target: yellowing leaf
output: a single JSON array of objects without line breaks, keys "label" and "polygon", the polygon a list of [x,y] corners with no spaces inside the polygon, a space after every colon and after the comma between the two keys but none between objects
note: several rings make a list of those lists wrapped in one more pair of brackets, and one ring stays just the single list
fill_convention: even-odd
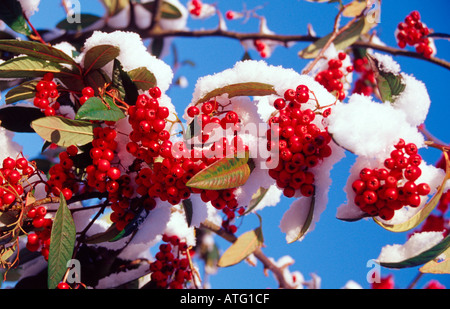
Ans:
[{"label": "yellowing leaf", "polygon": [[422,273],[444,274],[450,274],[450,248],[446,248],[448,249],[446,251],[442,253],[445,257],[446,258],[442,261],[431,260],[420,268],[419,267],[419,271]]},{"label": "yellowing leaf", "polygon": [[250,175],[251,171],[250,167],[248,163],[249,159],[247,151],[245,157],[238,157],[240,156],[229,158],[225,157],[217,161],[193,176],[186,184],[187,186],[200,189],[216,190],[229,189],[244,185]]},{"label": "yellowing leaf", "polygon": [[210,92],[205,95],[200,99],[199,99],[197,103],[205,102],[217,96],[227,93],[229,98],[240,96],[263,96],[267,95],[276,94],[276,92],[273,85],[263,83],[255,82],[246,82],[242,83],[238,83],[225,86],[221,88],[216,89]]},{"label": "yellowing leaf", "polygon": [[263,242],[263,238],[261,226],[255,229],[247,232],[241,235],[224,253],[219,260],[218,265],[220,267],[226,267],[234,265],[240,262],[246,258],[258,248],[262,246]]}]

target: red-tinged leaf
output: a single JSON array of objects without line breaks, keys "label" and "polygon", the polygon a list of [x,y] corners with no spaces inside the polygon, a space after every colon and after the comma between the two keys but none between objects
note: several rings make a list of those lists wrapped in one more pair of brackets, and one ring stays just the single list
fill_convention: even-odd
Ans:
[{"label": "red-tinged leaf", "polygon": [[72,257],[74,247],[76,238],[76,230],[72,215],[68,207],[64,196],[60,193],[60,204],[54,218],[51,232],[49,253],[48,262],[48,279],[47,284],[49,289],[54,289],[62,279],[67,269],[67,263]]},{"label": "red-tinged leaf", "polygon": [[239,237],[237,239],[223,254],[220,258],[218,262],[218,267],[226,267],[231,266],[237,264],[245,259],[257,249],[263,245],[264,241],[263,236],[262,229],[263,228],[259,227],[251,231],[246,232]]},{"label": "red-tinged leaf", "polygon": [[27,56],[21,56],[9,60],[5,62],[0,65],[0,78],[24,78],[41,77],[45,75],[45,73],[51,72],[57,77],[68,77],[72,79],[81,79],[81,76],[55,62],[49,62],[45,60],[33,57]]},{"label": "red-tinged leaf", "polygon": [[273,85],[268,84],[264,83],[254,82],[245,82],[243,83],[238,83],[225,86],[221,88],[216,89],[208,93],[196,102],[198,103],[202,103],[207,101],[215,97],[227,93],[229,98],[239,96],[263,96],[267,95],[276,94],[276,92]]},{"label": "red-tinged leaf", "polygon": [[413,229],[420,225],[429,215],[432,212],[439,202],[441,197],[444,192],[445,184],[448,179],[450,179],[450,164],[449,155],[444,151],[444,155],[446,162],[446,174],[442,182],[437,191],[433,196],[426,204],[423,208],[419,210],[416,214],[404,222],[395,224],[391,224],[381,221],[374,216],[374,221],[386,230],[394,232],[405,232]]},{"label": "red-tinged leaf", "polygon": [[250,175],[251,171],[249,164],[248,152],[243,156],[238,156],[230,158],[225,157],[220,159],[203,170],[194,175],[186,184],[187,186],[200,189],[219,190],[238,187],[244,184]]},{"label": "red-tinged leaf", "polygon": [[155,77],[153,73],[149,71],[146,67],[139,67],[128,72],[128,74],[138,89],[140,89],[146,91],[156,86],[157,82]]},{"label": "red-tinged leaf", "polygon": [[50,61],[56,63],[65,63],[73,65],[78,66],[74,59],[62,51],[49,45],[44,44],[39,42],[31,41],[23,41],[10,39],[8,40],[0,40],[0,50],[6,51],[19,54],[23,54],[40,59]]},{"label": "red-tinged leaf", "polygon": [[398,269],[414,267],[422,265],[428,262],[433,260],[445,251],[450,247],[450,235],[448,235],[441,241],[435,245],[431,248],[414,256],[401,261],[395,262],[378,261],[379,264],[384,267]]},{"label": "red-tinged leaf", "polygon": [[113,60],[119,55],[120,51],[118,47],[110,45],[99,45],[91,48],[86,52],[84,60],[84,74],[86,75],[89,71],[101,68]]},{"label": "red-tinged leaf", "polygon": [[92,142],[94,135],[93,133],[95,125],[88,121],[67,119],[59,116],[52,116],[50,117],[45,117],[34,120],[31,124],[31,126],[37,134],[41,136],[46,141],[65,147],[72,145],[76,145],[80,146]]}]

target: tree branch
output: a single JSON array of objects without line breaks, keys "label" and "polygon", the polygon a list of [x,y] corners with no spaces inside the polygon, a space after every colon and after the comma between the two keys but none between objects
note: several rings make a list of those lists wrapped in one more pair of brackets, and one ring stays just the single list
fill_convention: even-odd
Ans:
[{"label": "tree branch", "polygon": [[[263,264],[265,269],[268,269],[272,271],[277,279],[281,288],[288,289],[292,289],[293,287],[289,285],[286,281],[283,275],[283,270],[274,264],[272,262],[267,256],[265,256],[261,249],[262,248],[257,248],[253,253],[256,258]],[[220,227],[210,221],[206,220],[201,226],[206,229],[210,230],[229,242],[234,243],[238,238],[234,235],[229,233]]]}]

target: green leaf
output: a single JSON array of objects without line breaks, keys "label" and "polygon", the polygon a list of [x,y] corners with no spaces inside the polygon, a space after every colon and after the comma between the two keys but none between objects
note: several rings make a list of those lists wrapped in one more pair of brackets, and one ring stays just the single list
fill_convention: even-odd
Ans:
[{"label": "green leaf", "polygon": [[33,57],[27,56],[20,56],[22,57],[17,57],[0,64],[0,78],[26,78],[41,77],[45,75],[45,73],[51,72],[57,77],[68,77],[72,79],[80,79],[81,76],[60,65],[60,64]]},{"label": "green leaf", "polygon": [[89,71],[101,68],[116,58],[120,54],[120,50],[118,47],[110,45],[98,45],[91,48],[86,52],[84,60],[84,74],[86,75]]},{"label": "green leaf", "polygon": [[[353,24],[346,30],[336,37],[333,43],[335,46],[336,50],[342,50],[349,46],[358,40],[361,34],[363,34],[366,29],[365,19],[361,17],[358,21]],[[300,58],[309,59],[315,58],[326,44],[332,35],[332,32],[311,44],[300,52],[299,53]]]},{"label": "green leaf", "polygon": [[450,248],[448,248],[442,253],[445,257],[446,258],[442,261],[431,260],[421,267],[419,270],[422,273],[444,274],[450,274]]},{"label": "green leaf", "polygon": [[8,40],[0,40],[0,50],[6,51],[19,54],[24,54],[36,58],[50,61],[56,63],[65,63],[70,64],[76,66],[78,65],[73,58],[68,55],[62,51],[49,45],[43,44],[39,42],[29,41],[23,41],[10,39]]},{"label": "green leaf", "polygon": [[17,32],[28,36],[28,35],[32,34],[31,30],[27,23],[25,18],[23,15],[22,8],[20,2],[16,0],[2,0],[0,3],[0,19],[4,22],[13,30]]},{"label": "green leaf", "polygon": [[84,145],[92,142],[94,137],[93,130],[95,125],[88,121],[67,119],[59,116],[51,116],[37,119],[31,122],[31,126],[35,131],[39,135],[46,141],[65,147],[72,145]]},{"label": "green leaf", "polygon": [[64,196],[60,193],[60,204],[54,218],[51,234],[48,262],[48,279],[47,283],[49,289],[54,289],[62,279],[67,269],[67,263],[72,257],[76,236],[76,230],[73,218],[65,200]]},{"label": "green leaf", "polygon": [[198,103],[202,103],[207,101],[217,96],[227,93],[230,98],[238,96],[263,96],[267,95],[276,94],[276,92],[273,85],[268,84],[264,83],[252,82],[246,82],[242,83],[238,83],[225,86],[221,88],[216,89],[208,93],[196,102]]},{"label": "green leaf", "polygon": [[129,74],[123,70],[123,67],[118,59],[114,59],[114,64],[112,78],[112,86],[117,89],[118,89],[123,99],[130,105],[134,105],[136,101],[139,94],[138,89],[136,85],[132,80]]},{"label": "green leaf", "polygon": [[311,202],[309,206],[308,214],[305,221],[302,225],[302,227],[298,235],[293,239],[289,241],[289,243],[293,243],[305,235],[305,234],[308,230],[311,224],[313,217],[315,206],[315,195],[312,195],[311,200]]},{"label": "green leaf", "polygon": [[367,53],[367,57],[370,65],[375,75],[377,85],[381,98],[383,102],[387,102],[394,103],[397,96],[401,94],[404,90],[406,86],[401,75],[397,74],[384,70],[379,63],[378,60],[368,54]]},{"label": "green leaf", "polygon": [[156,78],[154,74],[151,72],[145,67],[139,67],[128,72],[128,74],[133,82],[136,86],[138,89],[146,91],[156,86],[157,84]]},{"label": "green leaf", "polygon": [[251,254],[258,248],[262,246],[264,242],[263,235],[261,227],[255,229],[247,232],[238,237],[236,241],[226,250],[220,258],[218,264],[219,267],[226,267],[231,266],[237,264],[246,258]]},{"label": "green leaf", "polygon": [[[74,119],[85,120],[89,120],[112,121],[116,121],[125,117],[125,114],[117,106],[113,101],[111,97],[106,96],[102,99],[106,101],[104,102],[98,97],[92,97],[85,102],[79,109]],[[108,104],[109,106],[105,105]]]},{"label": "green leaf", "polygon": [[[161,12],[161,18],[166,19],[177,19],[183,16],[181,12],[177,7],[166,1],[163,1],[160,8]],[[149,12],[153,12],[154,11],[154,7],[155,1],[145,3],[141,3]]]},{"label": "green leaf", "polygon": [[247,151],[244,156],[238,156],[230,158],[226,157],[222,158],[196,174],[186,183],[186,186],[200,189],[219,190],[233,188],[244,185],[250,175],[251,171],[249,164],[249,155]]},{"label": "green leaf", "polygon": [[35,132],[31,126],[32,121],[41,118],[45,116],[43,112],[38,108],[21,106],[7,105],[0,108],[0,125],[6,129],[14,132],[31,133]]},{"label": "green leaf", "polygon": [[100,17],[92,14],[88,14],[84,13],[80,15],[80,23],[76,22],[70,23],[68,22],[67,18],[64,19],[59,22],[56,26],[56,28],[69,31],[81,31],[81,30],[90,26],[102,18]]},{"label": "green leaf", "polygon": [[450,235],[447,235],[443,240],[431,248],[417,255],[398,262],[389,262],[377,261],[382,266],[388,268],[393,268],[397,269],[415,267],[426,263],[436,258],[450,247]]},{"label": "green leaf", "polygon": [[444,191],[446,182],[450,177],[450,161],[447,153],[443,152],[446,162],[446,174],[442,182],[437,191],[431,199],[427,202],[425,206],[421,209],[413,216],[404,222],[395,224],[384,223],[375,217],[373,218],[376,223],[385,229],[392,232],[405,232],[415,228],[421,224],[425,220],[438,204]]},{"label": "green leaf", "polygon": [[32,99],[35,97],[36,93],[36,89],[35,89],[38,82],[37,80],[33,80],[29,81],[26,81],[10,90],[6,93],[5,98],[5,102],[6,104],[10,104],[23,100]]}]

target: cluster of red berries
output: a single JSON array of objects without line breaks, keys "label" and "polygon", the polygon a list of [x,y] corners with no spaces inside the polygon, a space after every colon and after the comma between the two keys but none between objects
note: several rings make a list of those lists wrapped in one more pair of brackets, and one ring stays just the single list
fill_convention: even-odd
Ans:
[{"label": "cluster of red berries", "polygon": [[[239,135],[240,125],[240,120],[238,114],[233,111],[225,111],[222,106],[216,100],[211,100],[203,103],[200,107],[194,106],[190,106],[187,111],[188,117],[197,117],[201,130],[199,134],[201,143],[205,143],[209,141],[212,133],[215,129],[229,130],[233,132],[232,137],[223,137],[217,141],[213,142],[210,148],[204,145],[202,150],[194,149],[192,155],[195,158],[201,158],[199,167],[202,169],[222,158],[237,154],[249,150]],[[201,199],[205,202],[211,202],[212,206],[221,211],[225,214],[225,218],[222,222],[222,227],[230,233],[236,233],[237,227],[232,222],[236,216],[235,212],[242,214],[244,210],[244,207],[239,207],[238,202],[235,196],[235,188],[220,190],[192,190],[196,193],[200,193]],[[201,154],[194,151],[201,151]]]},{"label": "cluster of red berries", "polygon": [[37,83],[35,88],[36,92],[33,102],[34,105],[42,110],[46,116],[52,116],[56,114],[56,112],[59,108],[59,102],[56,101],[59,95],[57,88],[57,84],[53,80],[54,74],[50,72],[45,74],[41,80]]},{"label": "cluster of red berries", "polygon": [[3,160],[2,165],[0,169],[0,208],[2,211],[4,210],[16,201],[16,197],[23,195],[24,191],[21,181],[24,176],[29,177],[34,173],[34,169],[29,163],[27,159],[23,157],[17,158],[17,160],[10,157],[8,157]]},{"label": "cluster of red berries", "polygon": [[404,21],[399,23],[397,27],[397,32],[396,36],[398,45],[400,48],[404,48],[408,45],[411,46],[415,46],[416,52],[422,55],[427,58],[430,58],[434,51],[430,44],[430,40],[427,36],[430,34],[430,30],[420,19],[420,13],[417,11],[412,11],[409,15],[405,17]]},{"label": "cluster of red berries", "polygon": [[93,163],[86,167],[86,174],[87,184],[89,188],[93,188],[102,193],[108,193],[108,197],[112,204],[111,206],[112,212],[110,217],[111,221],[115,223],[118,230],[122,230],[135,216],[134,212],[129,209],[131,199],[134,193],[134,189],[131,185],[131,178],[127,175],[122,175],[120,169],[116,166],[114,160],[116,157],[117,142],[115,139],[117,135],[117,131],[113,127],[106,126],[104,127],[96,127],[94,130],[94,138],[92,142],[92,147],[89,153]]},{"label": "cluster of red berries", "polygon": [[78,149],[75,145],[71,145],[64,151],[59,154],[59,162],[52,166],[49,170],[49,178],[46,184],[46,189],[47,193],[51,193],[55,196],[59,196],[61,192],[66,200],[71,199],[74,193],[78,191],[79,187],[79,184],[73,171],[74,164],[73,159],[78,153]]},{"label": "cluster of red berries", "polygon": [[159,247],[159,252],[157,252],[155,256],[156,260],[150,264],[151,277],[151,281],[155,283],[156,288],[182,289],[188,281],[189,282],[192,278],[192,272],[190,269],[190,263],[187,254],[190,254],[186,242],[180,240],[179,236],[169,236],[164,234],[162,238],[163,242]]},{"label": "cluster of red berries", "polygon": [[355,82],[353,93],[361,94],[366,96],[370,96],[373,92],[376,85],[375,75],[369,64],[368,60],[365,56],[364,58],[358,58],[354,60],[354,71],[358,73],[359,75],[358,79]]},{"label": "cluster of red berries", "polygon": [[190,8],[189,12],[193,15],[198,16],[202,15],[201,14],[202,7],[203,5],[202,1],[198,0],[192,0],[191,3],[192,8]]},{"label": "cluster of red berries", "polygon": [[38,251],[39,249],[43,257],[48,260],[50,244],[51,228],[52,228],[53,220],[50,218],[45,218],[47,213],[47,209],[43,206],[38,206],[30,209],[27,214],[28,218],[32,219],[32,224],[36,231],[28,234],[26,247],[29,251],[34,252]]},{"label": "cluster of red berries", "polygon": [[[321,130],[313,121],[316,116],[315,112],[308,108],[302,109],[302,104],[308,102],[310,97],[310,89],[305,85],[300,85],[295,89],[288,89],[285,93],[283,98],[277,98],[274,102],[274,106],[278,113],[269,119],[269,124],[270,128],[267,132],[268,144],[268,150],[279,149],[279,156],[278,165],[269,170],[269,175],[276,180],[278,187],[282,188],[285,196],[293,198],[298,190],[303,196],[311,196],[314,192],[314,174],[307,170],[316,166],[325,158],[330,156],[332,151],[329,145],[331,138],[326,130]],[[273,157],[267,159],[267,164],[273,164]]]},{"label": "cluster of red berries", "polygon": [[343,66],[343,62],[346,58],[347,54],[343,52],[338,53],[338,58],[329,60],[327,69],[321,71],[316,75],[315,80],[327,89],[327,91],[334,94],[339,100],[343,100],[345,97],[344,85],[346,82],[345,78],[348,73],[352,72],[353,68],[351,65],[345,68]]},{"label": "cluster of red berries", "polygon": [[415,182],[421,175],[421,170],[419,166],[422,162],[422,158],[418,153],[418,147],[413,143],[406,144],[402,138],[395,146],[395,148],[384,162],[384,167],[380,168],[365,168],[361,169],[359,176],[352,184],[352,188],[356,194],[354,201],[357,206],[362,210],[371,216],[378,216],[385,220],[390,220],[394,215],[395,211],[400,209],[405,206],[418,207],[421,202],[421,196],[425,196],[429,194],[431,190],[429,185],[425,183],[416,184]]}]

